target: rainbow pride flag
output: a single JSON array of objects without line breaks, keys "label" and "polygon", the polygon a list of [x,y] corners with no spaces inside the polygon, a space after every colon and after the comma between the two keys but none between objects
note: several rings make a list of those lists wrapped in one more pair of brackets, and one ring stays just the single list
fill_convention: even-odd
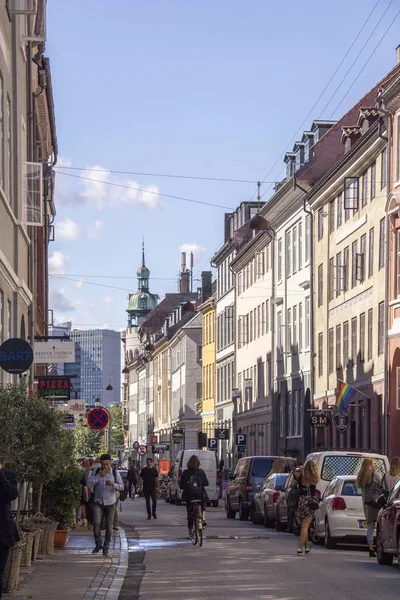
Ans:
[{"label": "rainbow pride flag", "polygon": [[336,406],[339,413],[344,413],[348,408],[353,398],[357,392],[357,390],[343,381],[339,381],[339,383]]}]

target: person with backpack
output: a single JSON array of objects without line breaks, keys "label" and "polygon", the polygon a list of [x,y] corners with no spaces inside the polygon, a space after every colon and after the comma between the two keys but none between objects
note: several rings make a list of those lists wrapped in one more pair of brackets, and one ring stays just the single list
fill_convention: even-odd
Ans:
[{"label": "person with backpack", "polygon": [[[93,495],[93,527],[95,543],[93,554],[97,554],[102,550],[105,557],[110,557],[109,548],[111,540],[116,501],[116,491],[123,492],[124,486],[119,471],[112,467],[112,462],[110,454],[103,454],[100,458],[100,466],[93,471],[88,483]],[[103,546],[101,532],[101,524],[104,517],[106,528],[105,540]]]},{"label": "person with backpack", "polygon": [[209,484],[207,477],[203,469],[200,468],[200,463],[199,459],[196,455],[192,455],[187,464],[187,469],[183,471],[179,484],[180,488],[183,492],[182,498],[186,503],[189,534],[191,534],[194,523],[192,500],[199,500],[201,503],[202,517],[204,526],[207,525],[205,517],[206,506],[208,499],[206,488]]}]

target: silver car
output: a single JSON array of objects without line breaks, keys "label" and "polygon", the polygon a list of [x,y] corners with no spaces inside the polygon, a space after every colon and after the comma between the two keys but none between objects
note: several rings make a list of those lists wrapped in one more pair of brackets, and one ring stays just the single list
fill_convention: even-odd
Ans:
[{"label": "silver car", "polygon": [[258,524],[262,523],[267,527],[271,527],[274,525],[276,517],[276,504],[285,485],[289,474],[276,473],[266,477],[262,483],[258,488],[250,508],[250,517],[253,523]]}]

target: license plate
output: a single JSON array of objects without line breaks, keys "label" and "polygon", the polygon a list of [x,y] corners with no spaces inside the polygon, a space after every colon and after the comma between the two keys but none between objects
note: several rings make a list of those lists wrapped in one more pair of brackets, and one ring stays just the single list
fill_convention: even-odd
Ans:
[{"label": "license plate", "polygon": [[359,522],[358,520],[359,528],[362,529],[367,528],[367,522],[362,520],[360,520]]}]

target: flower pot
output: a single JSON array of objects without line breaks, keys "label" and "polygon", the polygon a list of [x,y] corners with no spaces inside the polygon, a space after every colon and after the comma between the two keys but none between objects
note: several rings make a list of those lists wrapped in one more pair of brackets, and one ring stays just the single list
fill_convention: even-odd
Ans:
[{"label": "flower pot", "polygon": [[68,531],[69,530],[55,530],[54,537],[54,546],[57,548],[62,549],[65,547],[67,539]]}]

